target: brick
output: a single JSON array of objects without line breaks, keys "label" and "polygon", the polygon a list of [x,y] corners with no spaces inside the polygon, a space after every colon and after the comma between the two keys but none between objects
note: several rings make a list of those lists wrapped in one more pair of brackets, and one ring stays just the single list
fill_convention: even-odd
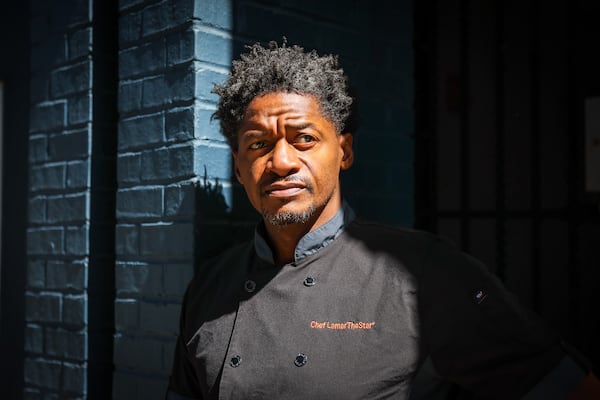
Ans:
[{"label": "brick", "polygon": [[177,258],[175,259],[189,258],[193,256],[193,224],[189,223],[166,223],[162,224],[142,224],[140,228],[140,250],[142,255],[164,258]]},{"label": "brick", "polygon": [[139,324],[139,308],[138,301],[134,299],[115,299],[115,327],[117,331],[137,331]]},{"label": "brick", "polygon": [[119,123],[119,149],[121,150],[133,148],[146,145],[159,143],[164,140],[164,114],[158,113],[149,115],[137,116],[132,118],[122,119]]},{"label": "brick", "polygon": [[30,86],[30,100],[31,104],[41,103],[49,101],[49,78],[48,74],[44,71],[37,72],[32,72],[30,76],[31,77]]},{"label": "brick", "polygon": [[63,7],[54,7],[50,8],[50,19],[51,29],[60,32],[64,31],[68,27],[91,22],[91,14],[89,7],[91,3],[87,0],[69,0],[62,3]]},{"label": "brick", "polygon": [[66,47],[64,42],[64,38],[62,34],[54,34],[50,35],[46,34],[36,45],[32,46],[31,53],[31,71],[38,71],[53,67],[66,61]]},{"label": "brick", "polygon": [[175,141],[188,140],[194,138],[195,118],[195,111],[194,107],[186,107],[184,108],[178,108],[170,110],[167,112],[165,120],[165,132],[167,140]]},{"label": "brick", "polygon": [[29,198],[29,205],[28,210],[29,222],[32,224],[43,224],[46,220],[46,197],[42,196],[37,196],[39,197]]},{"label": "brick", "polygon": [[33,260],[29,259],[27,267],[27,286],[30,288],[44,288],[46,284],[46,264],[45,260]]},{"label": "brick", "polygon": [[192,29],[181,32],[176,32],[167,36],[166,39],[166,64],[170,66],[194,60],[195,51],[194,40],[194,34]]},{"label": "brick", "polygon": [[61,317],[62,295],[55,293],[42,293],[38,294],[30,293],[26,293],[25,304],[25,310],[26,320],[33,322],[37,321],[46,322],[61,322]]},{"label": "brick", "polygon": [[113,400],[125,400],[138,399],[137,392],[137,376],[121,371],[117,368],[113,376]]},{"label": "brick", "polygon": [[[197,183],[196,198],[196,215],[198,219],[205,221],[214,221],[219,219],[224,220],[230,204],[232,204],[232,189],[230,185],[225,185],[219,181],[212,181],[204,177],[202,181]],[[247,197],[245,194],[242,198],[242,205],[248,204]],[[241,211],[244,209],[238,205],[236,209]]]},{"label": "brick", "polygon": [[82,94],[77,95],[73,96],[68,99],[68,112],[67,119],[69,125],[75,125],[89,122],[93,121],[92,120],[91,94],[87,91]]},{"label": "brick", "polygon": [[156,351],[157,345],[161,344],[155,340],[146,339],[138,337],[131,337],[116,333],[114,341],[114,361],[117,366],[129,367],[144,371],[160,371],[162,367],[162,355],[160,351]]},{"label": "brick", "polygon": [[[89,219],[89,193],[81,193],[77,194],[57,197],[49,197],[47,200],[47,222],[52,224],[61,223],[83,222]],[[67,233],[68,238],[69,233]]]},{"label": "brick", "polygon": [[81,226],[75,227],[67,227],[65,233],[65,250],[67,254],[74,255],[87,255],[89,252],[89,223]]},{"label": "brick", "polygon": [[165,189],[165,215],[170,216],[191,217],[195,214],[196,200],[195,192],[197,190],[194,184],[190,182],[191,183],[171,185]]},{"label": "brick", "polygon": [[116,290],[118,295],[138,295],[161,296],[163,289],[162,284],[163,278],[161,265],[153,264],[127,263],[129,264],[118,264],[115,270],[115,280]]},{"label": "brick", "polygon": [[40,390],[35,388],[26,387],[24,390],[23,395],[24,395],[23,399],[26,400],[40,400],[42,399]]},{"label": "brick", "polygon": [[61,363],[58,361],[51,361],[38,358],[33,359],[29,358],[25,358],[25,368],[24,377],[26,383],[33,384],[45,388],[58,390],[60,387]]},{"label": "brick", "polygon": [[165,295],[181,299],[186,289],[194,274],[194,267],[190,264],[168,264],[164,266],[164,291]]},{"label": "brick", "polygon": [[51,135],[48,139],[48,152],[52,160],[57,161],[76,158],[80,158],[89,155],[88,147],[89,138],[90,134],[88,128],[76,131]]},{"label": "brick", "polygon": [[87,286],[87,263],[83,262],[54,261],[50,260],[46,267],[46,284],[48,289],[70,290],[84,291]]},{"label": "brick", "polygon": [[[226,2],[218,0],[203,0],[203,1],[194,1],[195,10],[194,8],[194,16],[201,20],[203,23],[225,29],[230,30],[234,29],[233,22],[233,15],[232,10],[233,6],[232,2]],[[318,7],[322,7],[322,3],[321,5]]]},{"label": "brick", "polygon": [[58,255],[63,253],[63,228],[33,228],[28,230],[27,237],[27,250],[29,255]]},{"label": "brick", "polygon": [[148,1],[146,0],[119,0],[119,9],[122,11],[137,5],[138,5]]},{"label": "brick", "polygon": [[216,94],[212,94],[211,91],[214,83],[223,83],[227,76],[223,73],[204,68],[199,68],[196,72],[195,81],[196,83],[195,87],[195,91],[196,97],[202,100],[213,102],[215,103],[218,102],[218,97]]},{"label": "brick", "polygon": [[45,131],[64,127],[66,122],[66,104],[63,100],[59,102],[50,102],[38,104],[31,109],[30,120],[30,132]]},{"label": "brick", "polygon": [[119,154],[117,158],[117,177],[119,182],[124,183],[136,183],[140,182],[141,162],[141,157],[139,153],[130,153],[128,154]]},{"label": "brick", "polygon": [[84,56],[91,54],[92,48],[92,30],[90,27],[86,27],[86,28],[78,30],[71,34],[69,38],[68,45],[68,55],[71,60]]},{"label": "brick", "polygon": [[143,80],[143,94],[142,103],[143,107],[154,107],[161,106],[177,102],[192,101],[194,98],[194,76],[192,68],[186,65],[170,69],[163,75]]},{"label": "brick", "polygon": [[30,179],[30,187],[32,191],[35,191],[47,189],[63,189],[65,186],[65,174],[66,168],[64,164],[60,163],[61,164],[47,164],[39,166],[34,166],[31,168]]},{"label": "brick", "polygon": [[173,363],[176,343],[177,339],[178,338],[174,337],[172,339],[167,341],[163,343],[163,369],[165,373],[169,374],[171,371]]},{"label": "brick", "polygon": [[212,144],[206,145],[197,145],[194,157],[194,170],[197,175],[202,176],[207,175],[208,179],[217,179],[227,181],[232,178],[232,160],[230,148],[226,145]]},{"label": "brick", "polygon": [[45,161],[48,159],[47,146],[48,146],[47,142],[47,138],[44,134],[44,136],[31,136],[29,139],[29,161],[32,163],[36,163]]},{"label": "brick", "polygon": [[141,376],[139,379],[138,394],[138,399],[147,399],[152,398],[153,394],[160,393],[165,393],[168,385],[168,381],[166,377],[162,377],[158,378]]},{"label": "brick", "polygon": [[148,7],[143,11],[142,28],[142,34],[145,36],[151,35],[161,31],[169,29],[191,22],[193,13],[194,0],[171,0],[173,1],[164,2]]},{"label": "brick", "polygon": [[144,187],[142,188],[124,189],[117,191],[117,205],[116,210],[117,218],[140,218],[159,217],[163,215],[163,187]]},{"label": "brick", "polygon": [[195,112],[195,127],[194,131],[197,138],[214,141],[217,141],[225,143],[225,139],[221,133],[219,124],[218,120],[212,119],[212,115],[215,110],[213,109],[197,108]]},{"label": "brick", "polygon": [[116,243],[115,247],[117,256],[129,256],[138,255],[139,245],[139,234],[137,225],[131,225],[119,224],[116,226],[115,243]]},{"label": "brick", "polygon": [[144,80],[140,81],[126,82],[119,82],[119,92],[118,101],[119,111],[122,112],[127,113],[132,111],[141,109],[142,105],[142,91]]},{"label": "brick", "polygon": [[195,49],[194,44],[194,33],[191,29],[181,32],[176,32],[171,34],[166,37],[166,45],[167,49],[166,53],[167,57],[166,62],[167,66],[171,66],[192,61],[194,58],[194,53]]},{"label": "brick", "polygon": [[63,363],[62,387],[63,391],[74,393],[85,394],[87,390],[87,367],[86,365],[67,363]]},{"label": "brick", "polygon": [[46,328],[46,340],[45,344],[46,352],[49,356],[63,357],[67,359],[78,360],[87,360],[87,334],[83,331],[74,331],[62,329]]},{"label": "brick", "polygon": [[67,163],[67,171],[66,186],[69,188],[86,188],[90,187],[90,164],[88,160],[83,161],[75,161]]},{"label": "brick", "polygon": [[147,181],[160,180],[170,178],[176,178],[176,176],[172,176],[170,172],[170,166],[169,153],[167,149],[158,149],[156,150],[146,151],[141,154],[141,176],[142,180]]},{"label": "brick", "polygon": [[140,328],[146,332],[174,336],[178,333],[179,321],[180,304],[164,304],[158,303],[140,302]]},{"label": "brick", "polygon": [[50,92],[52,97],[56,98],[85,91],[90,90],[92,85],[91,76],[91,61],[86,61],[81,63],[61,68],[56,70],[51,73],[51,77]]},{"label": "brick", "polygon": [[138,75],[147,74],[157,70],[164,69],[166,62],[166,57],[165,38],[161,37],[155,39],[148,43],[141,44],[141,45],[124,50],[119,53],[119,77],[122,79],[132,77]]},{"label": "brick", "polygon": [[233,51],[233,42],[231,38],[215,35],[211,33],[200,31],[195,29],[195,59],[220,65],[226,67],[230,67]]},{"label": "brick", "polygon": [[72,325],[83,326],[87,324],[87,295],[65,295],[63,298],[63,322]]},{"label": "brick", "polygon": [[25,351],[31,353],[42,353],[44,350],[44,337],[43,328],[39,325],[31,324],[27,324],[25,328]]},{"label": "brick", "polygon": [[119,16],[119,40],[120,48],[124,48],[128,44],[135,41],[139,40],[141,36],[142,20],[141,22],[142,16],[141,12],[134,12],[126,14]]}]

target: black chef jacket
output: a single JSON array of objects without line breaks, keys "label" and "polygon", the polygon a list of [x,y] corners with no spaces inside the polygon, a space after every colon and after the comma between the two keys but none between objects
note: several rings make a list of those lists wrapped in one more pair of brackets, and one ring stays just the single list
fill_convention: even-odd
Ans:
[{"label": "black chef jacket", "polygon": [[[431,234],[355,220],[352,210],[345,204],[330,221],[303,237],[296,249],[294,263],[276,267],[263,230],[257,228],[254,241],[232,249],[205,264],[189,286],[183,302],[180,335],[177,342],[168,399],[221,399],[408,399],[412,390],[424,394],[431,391],[436,380],[455,383],[482,398],[518,399],[559,364],[564,355],[556,335],[544,327],[536,317],[524,311],[493,276],[478,262]],[[425,388],[413,388],[417,383]]]}]

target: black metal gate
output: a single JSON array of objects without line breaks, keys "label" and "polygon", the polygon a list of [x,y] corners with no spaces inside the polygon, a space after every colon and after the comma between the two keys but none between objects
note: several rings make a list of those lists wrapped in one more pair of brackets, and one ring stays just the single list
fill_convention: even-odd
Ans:
[{"label": "black metal gate", "polygon": [[585,191],[584,99],[600,94],[600,59],[598,51],[600,3],[591,1],[519,1],[427,0],[415,2],[416,140],[416,226],[441,233],[487,264],[523,302],[533,308],[596,363],[600,365],[600,194]]}]

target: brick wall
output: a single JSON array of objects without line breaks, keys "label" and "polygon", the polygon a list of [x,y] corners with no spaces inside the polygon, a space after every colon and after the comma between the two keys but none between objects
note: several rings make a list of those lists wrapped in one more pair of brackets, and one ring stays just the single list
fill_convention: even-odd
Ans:
[{"label": "brick wall", "polygon": [[62,3],[64,7],[50,7],[50,2],[32,1],[31,30],[31,94],[29,174],[29,221],[27,233],[27,279],[25,297],[25,399],[53,398],[82,398],[87,390],[86,372],[88,351],[87,278],[89,262],[90,190],[92,69],[91,48],[92,43],[91,14],[88,1],[72,1]]},{"label": "brick wall", "polygon": [[209,121],[217,100],[210,92],[213,81],[221,81],[226,76],[231,58],[231,35],[226,28],[229,23],[227,2],[182,0],[162,1],[120,1],[119,67],[119,114],[117,218],[116,235],[116,314],[114,394],[115,399],[158,399],[164,394],[173,356],[181,298],[194,270],[195,243],[197,238],[194,228],[198,204],[209,193],[217,194],[215,198],[224,207],[231,203],[230,174],[230,153],[214,122]]}]

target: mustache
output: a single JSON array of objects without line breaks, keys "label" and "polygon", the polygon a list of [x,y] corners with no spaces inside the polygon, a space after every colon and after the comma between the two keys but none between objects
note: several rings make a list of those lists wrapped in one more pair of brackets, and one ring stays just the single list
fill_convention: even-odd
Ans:
[{"label": "mustache", "polygon": [[309,178],[296,174],[283,177],[274,174],[266,176],[262,179],[261,184],[262,187],[268,186],[277,183],[290,183],[295,182],[304,184],[307,190],[312,193],[313,187],[311,182]]}]

